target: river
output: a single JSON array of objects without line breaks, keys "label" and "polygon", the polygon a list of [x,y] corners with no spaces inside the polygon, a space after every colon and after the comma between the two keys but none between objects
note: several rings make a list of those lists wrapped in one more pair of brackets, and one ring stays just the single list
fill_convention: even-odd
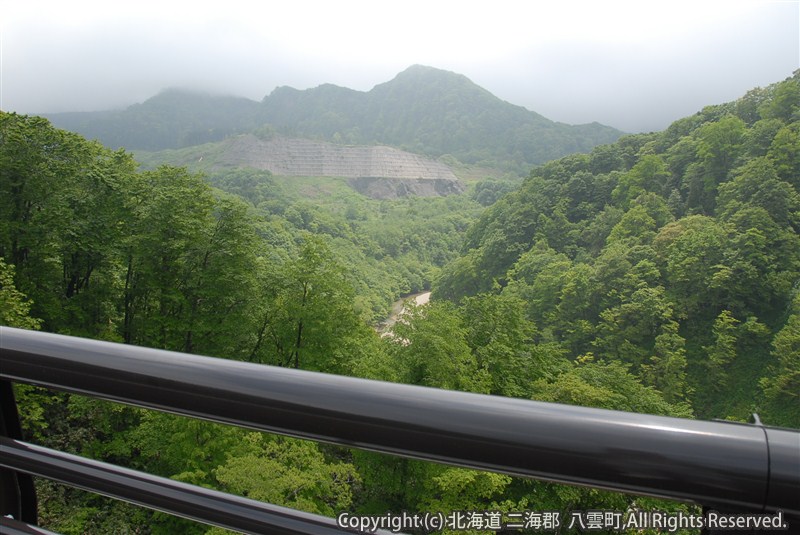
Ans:
[{"label": "river", "polygon": [[406,295],[392,304],[390,315],[377,325],[376,330],[381,333],[386,333],[391,330],[392,326],[402,317],[406,310],[406,305],[408,302],[412,302],[417,305],[424,305],[430,301],[431,291]]}]

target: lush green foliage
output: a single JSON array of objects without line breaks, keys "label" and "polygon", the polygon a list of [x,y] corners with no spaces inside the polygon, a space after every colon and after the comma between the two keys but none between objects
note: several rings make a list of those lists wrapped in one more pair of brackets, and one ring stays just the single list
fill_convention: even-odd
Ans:
[{"label": "lush green foliage", "polygon": [[[52,127],[43,119],[0,113],[0,324],[277,365],[451,389],[665,415],[744,418],[756,409],[767,423],[800,427],[800,238],[800,74],[787,81],[678,121],[663,133],[635,136],[537,167],[519,189],[494,181],[479,182],[468,194],[432,199],[368,200],[337,180],[276,178],[263,171],[238,169],[201,176],[184,168],[165,166],[139,172],[131,156]],[[594,490],[567,487],[304,442],[21,386],[17,391],[27,438],[42,444],[169,477],[327,515],[344,509],[370,514],[390,511],[677,508],[686,506]],[[39,481],[43,523],[59,532],[220,533],[202,526]],[[434,285],[434,301],[409,311],[383,339],[371,328],[400,294],[427,289]]]},{"label": "lush green foliage", "polygon": [[[298,228],[285,219],[262,216],[243,199],[213,189],[200,177],[182,168],[165,167],[140,173],[129,156],[52,127],[44,120],[3,113],[0,117],[0,203],[0,298],[3,324],[51,331],[175,350],[346,373],[380,369],[380,340],[354,307],[355,291],[340,259],[322,239]],[[105,404],[73,396],[22,388],[18,392],[27,434],[41,443],[196,483],[222,485],[241,492],[256,492],[237,476],[242,459],[283,459],[305,450],[309,460],[294,467],[301,477],[316,478],[320,469],[329,469],[333,494],[317,499],[315,489],[302,501],[284,500],[304,509],[332,513],[331,507],[345,507],[339,491],[359,481],[349,464],[306,445],[258,439],[245,452],[232,447],[243,442],[240,430],[219,430],[217,426]],[[44,503],[54,501],[43,517],[60,531],[70,533],[101,525],[118,532],[119,527],[97,517],[109,508],[93,497],[72,499],[80,494],[44,483],[40,488]],[[175,520],[123,507],[117,515],[167,533],[190,528]],[[287,488],[296,476],[286,477]]]},{"label": "lush green foliage", "polygon": [[31,303],[24,294],[15,288],[14,279],[14,270],[12,266],[8,266],[0,257],[0,325],[5,325],[20,328],[35,330],[39,328],[40,321],[34,318],[30,317],[30,311]]},{"label": "lush green foliage", "polygon": [[[706,108],[694,116],[676,122],[663,133],[629,136],[586,155],[573,155],[535,168],[523,186],[491,206],[468,232],[462,256],[445,267],[436,286],[435,297],[454,300],[485,292],[520,298],[526,305],[526,318],[536,324],[540,333],[533,340],[554,342],[575,360],[590,355],[599,362],[625,363],[635,376],[673,402],[689,402],[699,416],[744,418],[757,409],[766,422],[798,426],[796,316],[790,305],[797,297],[800,280],[800,194],[797,176],[800,147],[796,133],[800,127],[800,73],[792,78],[763,90],[754,90],[735,103]],[[584,386],[568,395],[560,391],[561,380],[573,385],[587,373],[574,371],[556,380],[545,391],[580,404],[614,397]]]},{"label": "lush green foliage", "polygon": [[292,242],[301,243],[310,235],[321,237],[337,262],[347,267],[340,274],[349,280],[356,294],[349,298],[355,302],[357,311],[372,323],[386,317],[390,304],[400,295],[429,289],[440,268],[458,254],[463,233],[479,214],[482,207],[467,196],[456,196],[428,198],[408,197],[395,200],[369,200],[351,189],[344,179],[305,177],[274,177],[269,172],[250,169],[236,169],[228,171],[209,171],[208,179],[214,186],[242,197],[252,203],[252,211],[259,217],[258,232],[277,250],[285,250]]}]

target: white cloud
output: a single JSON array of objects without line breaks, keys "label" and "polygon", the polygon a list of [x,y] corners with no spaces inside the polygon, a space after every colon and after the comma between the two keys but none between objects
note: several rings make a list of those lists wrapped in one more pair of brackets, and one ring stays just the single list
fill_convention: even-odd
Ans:
[{"label": "white cloud", "polygon": [[[356,1],[259,3],[243,0],[203,2],[145,0],[134,4],[85,0],[49,2],[31,0],[4,5],[2,27],[2,108],[26,112],[108,108],[143,100],[163,87],[194,85],[259,99],[279,84],[303,88],[329,82],[366,91],[412,64],[419,63],[461,72],[499,96],[558,120],[581,123],[596,120],[629,129],[661,127],[688,106],[698,107],[738,96],[749,88],[780,80],[800,65],[800,1],[704,0],[643,1],[639,0],[515,2],[500,0],[490,3],[410,0],[398,3]],[[697,105],[687,94],[704,99]]]}]

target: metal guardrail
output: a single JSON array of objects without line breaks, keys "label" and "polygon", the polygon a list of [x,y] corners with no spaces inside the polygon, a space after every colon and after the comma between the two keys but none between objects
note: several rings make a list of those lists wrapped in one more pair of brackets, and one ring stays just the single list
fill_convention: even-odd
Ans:
[{"label": "metal guardrail", "polygon": [[0,437],[1,466],[58,481],[80,488],[187,518],[247,533],[267,533],[332,535],[341,533],[334,519],[302,512],[156,476],[18,441]]},{"label": "metal guardrail", "polygon": [[[783,512],[788,517],[800,517],[800,431],[715,421],[699,421],[521,400],[344,377],[0,327],[0,378],[270,432],[415,458],[539,479],[697,503],[707,508],[733,512]],[[130,471],[4,439],[0,444],[0,466],[95,489],[95,482],[73,481],[87,467],[110,471],[109,487],[133,485],[135,493],[139,482],[123,481]],[[281,515],[296,513],[298,523],[283,533],[317,532],[320,518],[279,507]],[[215,524],[220,520],[193,516],[173,503],[158,503],[159,490],[147,505]],[[71,476],[41,467],[63,457],[77,472]],[[114,488],[101,487],[95,491],[114,495]],[[183,485],[164,479],[191,494]]]},{"label": "metal guardrail", "polygon": [[44,529],[37,526],[18,521],[8,517],[0,515],[0,532],[4,535],[59,535]]}]

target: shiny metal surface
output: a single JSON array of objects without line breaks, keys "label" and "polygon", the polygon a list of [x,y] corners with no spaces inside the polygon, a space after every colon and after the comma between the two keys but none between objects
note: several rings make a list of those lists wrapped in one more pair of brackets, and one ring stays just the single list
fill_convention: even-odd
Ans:
[{"label": "shiny metal surface", "polygon": [[4,535],[58,535],[58,534],[40,527],[15,520],[9,518],[4,516],[0,516],[0,532]]},{"label": "shiny metal surface", "polygon": [[[474,468],[699,503],[712,508],[747,511],[778,510],[800,514],[785,492],[769,488],[770,454],[763,427],[680,419],[552,404],[342,377],[0,327],[0,377],[113,400],[262,430]],[[789,447],[772,453],[772,462],[784,466],[775,456],[792,455]],[[795,483],[789,473],[783,486]]]},{"label": "shiny metal surface", "polygon": [[202,522],[247,533],[259,534],[270,533],[289,535],[304,534],[326,535],[341,534],[344,530],[338,528],[334,519],[268,504],[156,476],[5,438],[0,437],[0,466],[44,477],[102,494]]},{"label": "shiny metal surface", "polygon": [[[32,476],[0,468],[0,517],[8,516],[32,525],[37,523],[38,517],[36,492]],[[9,381],[0,380],[0,437],[6,437],[14,439],[22,439],[22,432],[17,407],[12,385]],[[0,368],[3,364],[0,360]]]},{"label": "shiny metal surface", "polygon": [[[770,454],[770,460],[769,493],[766,499],[767,503],[779,503],[783,509],[794,516],[798,516],[800,509],[800,432],[786,429],[764,428],[767,438]],[[800,523],[800,517],[794,521]],[[800,531],[800,524],[795,527]]]}]

